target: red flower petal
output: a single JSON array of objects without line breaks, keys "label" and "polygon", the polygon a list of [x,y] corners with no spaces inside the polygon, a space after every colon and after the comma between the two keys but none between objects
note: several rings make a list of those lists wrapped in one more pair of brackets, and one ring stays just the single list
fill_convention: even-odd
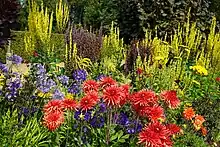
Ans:
[{"label": "red flower petal", "polygon": [[99,85],[99,87],[104,89],[110,86],[116,86],[117,84],[117,82],[113,79],[110,77],[103,77],[100,82]]},{"label": "red flower petal", "polygon": [[84,82],[83,85],[83,90],[86,94],[87,93],[91,91],[99,92],[98,91],[98,86],[99,86],[97,82],[93,80],[88,80]]},{"label": "red flower petal", "polygon": [[176,91],[172,90],[168,91],[163,91],[160,95],[165,102],[168,106],[169,107],[173,109],[178,107],[180,105],[180,101],[177,96]]},{"label": "red flower petal", "polygon": [[64,121],[64,116],[63,112],[57,111],[53,111],[55,112],[48,113],[45,115],[44,116],[43,121],[43,125],[47,127],[50,131],[53,131],[57,129]]},{"label": "red flower petal", "polygon": [[44,109],[44,113],[49,113],[57,111],[63,111],[62,102],[62,100],[58,100],[54,99],[55,100],[51,100],[45,105],[44,106],[43,111]]},{"label": "red flower petal", "polygon": [[62,102],[62,104],[64,108],[64,109],[75,110],[77,109],[78,105],[76,101],[72,99],[64,99]]},{"label": "red flower petal", "polygon": [[103,92],[103,98],[104,102],[108,105],[106,106],[119,106],[120,104],[121,97],[123,97],[123,93],[119,87],[115,86],[110,86],[112,87],[107,87]]}]

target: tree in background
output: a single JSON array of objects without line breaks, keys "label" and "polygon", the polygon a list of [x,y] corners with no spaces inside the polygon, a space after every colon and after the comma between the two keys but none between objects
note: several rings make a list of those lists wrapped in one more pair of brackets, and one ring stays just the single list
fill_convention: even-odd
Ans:
[{"label": "tree in background", "polygon": [[16,0],[1,0],[0,9],[0,48],[3,48],[6,43],[7,43],[9,39],[12,39],[11,33],[11,29],[14,29],[19,28],[19,23],[18,25],[17,19],[20,7],[19,2]]}]

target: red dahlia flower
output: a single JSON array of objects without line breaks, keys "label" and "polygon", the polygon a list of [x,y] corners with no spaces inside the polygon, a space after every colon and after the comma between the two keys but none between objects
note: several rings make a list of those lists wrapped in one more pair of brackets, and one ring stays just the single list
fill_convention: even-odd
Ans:
[{"label": "red dahlia flower", "polygon": [[165,102],[168,106],[170,108],[174,109],[178,107],[180,105],[180,101],[177,96],[176,91],[172,90],[168,91],[163,91],[160,95]]},{"label": "red dahlia flower", "polygon": [[104,89],[110,86],[114,86],[117,85],[117,82],[113,79],[110,77],[103,77],[100,82],[99,84],[100,88],[103,88]]},{"label": "red dahlia flower", "polygon": [[88,110],[93,108],[95,106],[96,102],[88,96],[86,96],[82,98],[80,102],[80,108],[84,111],[88,111]]},{"label": "red dahlia flower", "polygon": [[184,118],[188,120],[193,120],[191,119],[195,117],[195,113],[192,107],[188,107],[190,108],[186,108],[183,113]]},{"label": "red dahlia flower", "polygon": [[217,77],[216,80],[218,82],[220,82],[220,77]]},{"label": "red dahlia flower", "polygon": [[65,109],[72,110],[76,110],[78,106],[77,102],[75,100],[71,99],[64,99],[62,102],[63,108]]},{"label": "red dahlia flower", "polygon": [[121,106],[123,106],[129,98],[129,90],[130,86],[126,84],[127,85],[123,85],[120,87],[123,94],[123,96],[121,96],[120,105]]},{"label": "red dahlia flower", "polygon": [[163,125],[158,122],[154,122],[145,127],[139,134],[139,143],[145,144],[146,147],[154,147],[167,146],[171,146],[169,145],[173,143],[170,141],[169,134],[169,130]]},{"label": "red dahlia flower", "polygon": [[170,135],[174,135],[175,134],[180,133],[181,128],[175,124],[167,124],[166,127],[168,129],[170,133]]},{"label": "red dahlia flower", "polygon": [[156,121],[160,118],[164,118],[164,111],[162,107],[160,106],[154,106],[152,107],[148,107],[148,110],[146,110],[147,115],[150,119],[152,121]]},{"label": "red dahlia flower", "polygon": [[138,105],[133,104],[132,107],[132,108],[137,114],[138,115],[142,117],[147,117],[147,115],[149,111],[149,107],[147,106],[141,106],[137,104]]},{"label": "red dahlia flower", "polygon": [[120,90],[122,89],[116,86],[112,86],[110,87],[106,87],[108,88],[104,89],[103,94],[103,99],[105,103],[109,106],[118,106],[120,105],[120,101],[123,96],[123,92]]},{"label": "red dahlia flower", "polygon": [[139,104],[137,105],[144,106],[152,106],[156,104],[157,104],[158,100],[158,98],[154,92],[150,90],[142,90],[138,92],[133,95],[132,94],[131,102],[136,105]]},{"label": "red dahlia flower", "polygon": [[98,86],[99,86],[97,82],[93,80],[88,80],[84,82],[83,85],[83,91],[86,93],[92,91],[98,92]]},{"label": "red dahlia flower", "polygon": [[92,91],[91,91],[87,93],[86,96],[87,97],[88,97],[93,100],[95,104],[99,101],[98,92]]},{"label": "red dahlia flower", "polygon": [[45,115],[44,116],[43,121],[43,125],[49,129],[51,131],[53,131],[57,129],[64,121],[64,116],[63,112],[58,111],[54,111],[54,112],[49,113]]},{"label": "red dahlia flower", "polygon": [[43,111],[44,109],[44,113],[49,113],[53,112],[58,111],[62,112],[63,110],[62,100],[61,100],[53,99],[55,100],[51,100],[45,105],[44,106]]}]

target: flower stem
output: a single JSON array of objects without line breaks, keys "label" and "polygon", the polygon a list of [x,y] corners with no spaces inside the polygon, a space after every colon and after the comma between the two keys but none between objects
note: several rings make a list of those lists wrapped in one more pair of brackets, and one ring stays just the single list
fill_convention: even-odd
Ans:
[{"label": "flower stem", "polygon": [[110,130],[111,126],[112,114],[111,108],[109,108],[108,111],[108,116],[107,125],[106,138],[106,142],[107,146],[109,146],[110,140]]}]

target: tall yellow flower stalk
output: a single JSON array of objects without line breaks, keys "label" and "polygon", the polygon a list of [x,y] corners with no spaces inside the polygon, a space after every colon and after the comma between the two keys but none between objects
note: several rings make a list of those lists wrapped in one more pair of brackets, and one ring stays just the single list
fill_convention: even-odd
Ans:
[{"label": "tall yellow flower stalk", "polygon": [[28,31],[24,38],[26,51],[31,52],[37,47],[41,46],[48,54],[49,55],[54,54],[50,52],[53,52],[53,44],[51,44],[52,25],[53,23],[53,12],[51,13],[48,12],[48,9],[43,7],[43,2],[39,7],[34,1],[30,1],[29,9],[28,24]]},{"label": "tall yellow flower stalk", "polygon": [[63,33],[67,25],[69,18],[69,9],[67,5],[68,4],[63,3],[63,2],[64,1],[60,0],[59,3],[56,4],[56,16],[57,28],[59,33]]}]

